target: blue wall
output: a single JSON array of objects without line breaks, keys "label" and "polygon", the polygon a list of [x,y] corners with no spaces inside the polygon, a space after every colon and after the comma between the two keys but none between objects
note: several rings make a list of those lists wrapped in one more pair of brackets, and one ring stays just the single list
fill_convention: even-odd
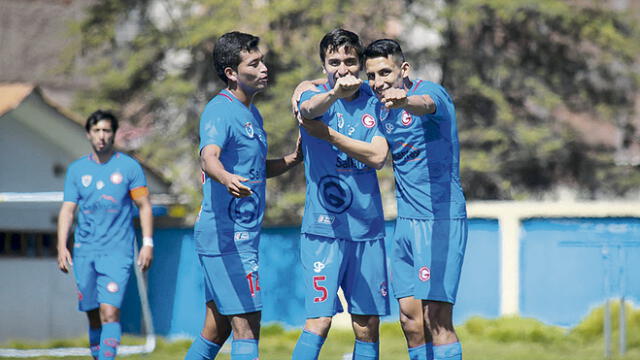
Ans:
[{"label": "blue wall", "polygon": [[[603,283],[608,270],[611,275],[611,296],[620,295],[623,290],[628,298],[638,303],[640,299],[640,247],[624,247],[640,244],[640,219],[621,218],[617,219],[538,219],[523,221],[520,242],[520,315],[534,317],[551,324],[570,326],[577,324],[594,306],[601,304],[606,297]],[[155,261],[149,275],[149,297],[156,333],[166,336],[186,335],[195,336],[201,330],[204,314],[204,287],[202,275],[195,251],[191,229],[157,229],[155,236]],[[298,327],[304,323],[303,291],[299,258],[299,227],[294,227],[264,228],[260,249],[260,282],[263,298],[263,323],[279,322],[288,327]],[[454,310],[454,322],[461,323],[475,315],[493,318],[500,315],[500,242],[498,220],[471,219],[469,225],[469,237],[457,303]],[[125,331],[137,333],[140,329],[140,313],[135,282],[131,279],[122,311]],[[396,321],[398,317],[397,302],[392,302],[392,314],[384,320]],[[604,258],[601,253],[604,244],[609,245],[609,256]],[[393,233],[394,222],[387,222],[388,237]],[[620,277],[620,264],[625,264],[627,272]]]},{"label": "blue wall", "polygon": [[563,326],[574,326],[595,307],[602,304],[606,298],[625,296],[637,304],[640,299],[640,218],[566,219],[533,219],[524,221],[522,226],[520,259],[521,263],[520,279],[521,283],[520,302],[521,315],[537,318],[545,322]]}]

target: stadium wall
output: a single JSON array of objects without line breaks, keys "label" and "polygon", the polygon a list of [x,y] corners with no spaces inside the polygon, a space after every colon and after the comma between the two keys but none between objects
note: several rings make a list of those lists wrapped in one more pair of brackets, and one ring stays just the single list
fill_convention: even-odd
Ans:
[{"label": "stadium wall", "polygon": [[[470,224],[468,245],[454,317],[457,324],[475,315],[492,318],[512,314],[537,318],[547,323],[563,326],[573,326],[607,298],[623,296],[637,304],[640,298],[640,205],[624,203],[552,204],[529,203],[474,203],[469,205]],[[72,278],[57,272],[54,259],[12,259],[0,261],[0,285],[3,290],[0,296],[0,342],[13,338],[41,339],[84,335],[86,324],[84,315],[75,311],[75,291]],[[168,337],[195,336],[202,327],[204,291],[202,275],[195,251],[191,229],[156,229],[155,262],[148,276],[149,296],[156,332]],[[299,327],[305,321],[298,250],[299,228],[295,227],[265,228],[261,242],[260,254],[261,258],[260,283],[264,305],[263,319],[265,323],[279,322],[288,327]],[[139,332],[141,320],[139,303],[135,281],[130,281],[122,313],[124,330],[128,332]],[[397,307],[394,301],[388,321],[397,321]],[[392,235],[394,222],[387,222],[387,233]],[[345,317],[338,317],[337,322],[345,322]]]}]

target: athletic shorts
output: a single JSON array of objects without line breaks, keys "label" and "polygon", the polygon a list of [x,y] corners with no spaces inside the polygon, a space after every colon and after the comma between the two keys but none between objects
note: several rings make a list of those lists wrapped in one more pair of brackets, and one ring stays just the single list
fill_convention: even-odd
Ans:
[{"label": "athletic shorts", "polygon": [[420,299],[455,303],[463,260],[466,246],[468,229],[466,219],[436,220],[423,220],[403,218],[397,218],[395,229],[391,260],[391,282],[395,297],[400,298],[411,296]]},{"label": "athletic shorts", "polygon": [[199,254],[199,259],[204,272],[206,302],[214,301],[219,312],[224,315],[243,314],[262,310],[261,291],[258,272],[258,252],[243,252],[211,256]]},{"label": "athletic shorts", "polygon": [[120,308],[122,303],[126,287],[131,273],[133,262],[133,257],[113,254],[88,254],[84,255],[74,255],[73,262],[73,270],[76,282],[78,292],[79,310],[84,312],[98,308],[100,304],[108,304]]},{"label": "athletic shorts", "polygon": [[301,234],[301,258],[305,291],[305,306],[307,318],[330,317],[342,311],[337,293],[339,287],[341,287],[348,305],[348,312],[352,314],[365,315],[378,315],[383,316],[389,314],[389,302],[386,263],[386,253],[383,239],[367,241],[351,241],[308,234]]}]

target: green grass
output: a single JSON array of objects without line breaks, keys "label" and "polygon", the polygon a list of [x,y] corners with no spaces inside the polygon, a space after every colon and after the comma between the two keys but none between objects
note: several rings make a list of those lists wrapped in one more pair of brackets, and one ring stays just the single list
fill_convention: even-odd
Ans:
[{"label": "green grass", "polygon": [[[572,330],[546,325],[534,319],[514,317],[504,317],[496,319],[472,318],[456,329],[463,345],[465,360],[603,360],[603,353],[602,308],[597,308]],[[281,360],[289,359],[300,330],[288,331],[277,325],[263,326],[260,343],[261,359],[270,360]],[[406,345],[398,322],[381,324],[381,359],[385,360],[408,359]],[[354,339],[352,332],[348,329],[333,328],[320,355],[320,360],[341,360],[344,353],[351,353]],[[624,357],[614,356],[611,360],[640,360],[640,309],[635,310],[628,306],[626,311],[627,325],[627,352]],[[160,338],[157,347],[153,354],[128,356],[127,359],[143,359],[164,360],[183,359],[190,344],[189,340],[182,340],[170,342]],[[77,346],[86,346],[86,339],[72,339],[45,343],[14,342],[5,344],[1,347],[25,348]],[[615,304],[612,308],[613,350],[617,355],[618,333],[618,308]],[[141,344],[144,339],[125,336],[122,344]],[[223,352],[216,358],[220,360],[229,360],[229,354]],[[67,357],[71,360],[87,358],[75,357]],[[51,357],[41,357],[40,359],[60,359]]]}]

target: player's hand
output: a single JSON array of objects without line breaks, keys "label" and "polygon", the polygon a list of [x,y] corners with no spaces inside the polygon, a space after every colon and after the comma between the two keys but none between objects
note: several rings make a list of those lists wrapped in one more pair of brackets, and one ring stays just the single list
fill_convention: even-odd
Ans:
[{"label": "player's hand", "polygon": [[149,269],[153,260],[153,247],[151,246],[143,246],[140,250],[137,261],[137,265],[143,272]]},{"label": "player's hand", "polygon": [[71,255],[68,249],[66,247],[64,248],[58,248],[58,254],[57,258],[58,268],[63,272],[67,274],[73,264]]},{"label": "player's hand", "polygon": [[407,91],[405,89],[395,88],[391,88],[384,91],[382,95],[381,101],[386,107],[391,109],[396,108],[400,108],[405,107],[408,103]]},{"label": "player's hand", "polygon": [[323,121],[319,120],[311,120],[303,118],[299,118],[299,123],[310,135],[323,140],[327,141],[330,137],[330,129]]},{"label": "player's hand", "polygon": [[336,97],[340,98],[344,98],[348,97],[352,95],[359,89],[361,84],[362,84],[362,80],[352,75],[348,75],[343,77],[338,78],[334,86],[333,90]]},{"label": "player's hand", "polygon": [[243,177],[235,174],[229,174],[222,183],[227,189],[230,194],[235,197],[240,198],[250,196],[252,193],[252,189],[244,185],[241,183],[248,181],[249,179]]},{"label": "player's hand", "polygon": [[301,136],[299,131],[298,133],[298,137],[296,143],[296,147],[294,153],[295,154],[293,159],[294,163],[298,163],[303,161],[302,141]]}]

